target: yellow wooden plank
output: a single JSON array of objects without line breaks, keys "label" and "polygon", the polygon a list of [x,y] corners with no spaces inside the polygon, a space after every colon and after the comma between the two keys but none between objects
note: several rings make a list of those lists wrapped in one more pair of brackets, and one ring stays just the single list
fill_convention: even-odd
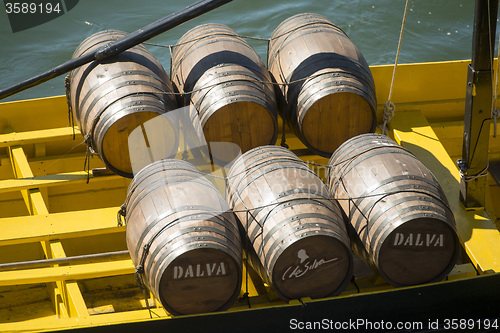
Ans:
[{"label": "yellow wooden plank", "polygon": [[93,183],[96,181],[108,181],[112,179],[119,179],[120,177],[116,175],[110,175],[94,177],[92,173],[88,176],[86,171],[78,171],[76,172],[72,172],[49,175],[34,177],[11,179],[0,181],[0,193],[4,193],[9,192],[34,188],[43,188],[68,184],[77,184],[86,183],[89,176]]},{"label": "yellow wooden plank", "polygon": [[10,102],[0,103],[0,131],[8,126],[14,128],[19,132],[48,129],[49,128],[60,128],[68,126],[68,110],[66,96],[60,96],[36,99]]},{"label": "yellow wooden plank", "polygon": [[[23,148],[20,146],[15,146],[13,147],[9,147],[9,152],[11,159],[12,167],[16,178],[21,178],[34,177],[32,172],[25,154]],[[28,210],[31,215],[48,214],[48,210],[45,203],[41,193],[36,187],[32,189],[22,190],[21,192],[25,201]]]},{"label": "yellow wooden plank", "polygon": [[[59,213],[35,216],[16,217],[0,219],[0,227],[2,231],[0,234],[0,246],[13,244],[71,238],[113,233],[124,232],[126,227],[117,227],[117,213],[119,207],[107,208],[83,211],[79,211]],[[19,228],[20,224],[24,227]]]},{"label": "yellow wooden plank", "polygon": [[[462,153],[463,137],[464,129],[463,120],[461,121],[432,123],[432,126],[436,134],[445,148],[446,148],[448,152],[451,157],[461,158]],[[490,158],[494,155],[498,156],[500,153],[500,140],[493,138],[494,128],[493,123],[490,127],[489,154]]]},{"label": "yellow wooden plank", "polygon": [[[57,316],[61,318],[66,318],[70,316],[70,309],[73,310],[73,315],[80,313],[83,315],[88,315],[81,293],[76,283],[70,283],[69,286],[71,293],[68,292],[68,286],[65,281],[48,281],[49,290],[49,295],[54,305]],[[29,188],[21,191],[26,203],[30,215],[45,215],[49,214],[47,206],[39,188]],[[26,177],[34,177],[23,149],[21,146],[9,147],[9,152],[15,177],[19,178]],[[66,256],[62,245],[59,240],[50,242],[42,240],[41,245],[47,258],[60,258]]]},{"label": "yellow wooden plank", "polygon": [[457,231],[467,253],[476,267],[481,272],[491,271],[500,272],[500,234],[484,210],[478,210],[466,211],[459,201],[459,192],[460,176],[454,161],[450,157],[422,113],[418,111],[397,111],[390,124],[395,138],[401,145],[413,152],[418,159],[424,163],[438,179],[447,197],[456,220]]},{"label": "yellow wooden plank", "polygon": [[16,132],[5,134],[0,135],[0,148],[12,146],[52,142],[56,141],[73,140],[73,134],[80,136],[81,134],[78,128],[66,127],[61,128],[57,128],[42,130],[22,132]]},{"label": "yellow wooden plank", "polygon": [[[170,317],[166,311],[162,308],[154,308],[153,313],[146,309],[140,310],[94,315],[87,318],[74,318],[58,319],[54,317],[48,317],[20,322],[8,323],[0,323],[0,332],[14,332],[41,331],[70,330],[68,329],[101,326],[115,324],[155,320],[160,319],[165,319]],[[109,327],[109,331],[113,331],[113,327]]]},{"label": "yellow wooden plank", "polygon": [[[397,68],[393,90],[393,97],[392,101],[397,104],[402,103],[411,103],[417,101],[439,101],[459,99],[463,99],[465,95],[467,67],[470,62],[469,60],[461,60],[459,61],[453,61],[426,63],[399,64]],[[383,104],[386,100],[389,93],[390,86],[393,69],[393,65],[370,66],[374,79],[377,84],[376,88],[377,100]]]},{"label": "yellow wooden plank", "polygon": [[19,146],[11,146],[9,150],[11,158],[12,166],[16,178],[24,178],[33,177],[33,174],[31,170],[25,154],[23,148]]},{"label": "yellow wooden plank", "polygon": [[26,193],[25,201],[30,215],[40,215],[47,214],[49,213],[41,192],[38,188],[34,188],[36,189],[30,189],[26,191],[23,190],[23,197],[25,196],[24,193]]},{"label": "yellow wooden plank", "polygon": [[129,274],[135,273],[135,267],[130,259],[94,263],[55,267],[51,267],[20,270],[8,271],[0,272],[0,286],[47,283],[58,281],[77,280]]},{"label": "yellow wooden plank", "polygon": [[[61,292],[61,297],[64,304],[64,308],[67,309],[67,313],[68,317],[85,317],[90,316],[86,305],[77,282],[73,280],[69,280],[67,281],[57,281],[56,284],[58,288]],[[55,259],[59,258],[63,258],[67,257],[62,244],[59,240],[55,240],[50,242],[50,249],[52,254],[51,258]]]}]

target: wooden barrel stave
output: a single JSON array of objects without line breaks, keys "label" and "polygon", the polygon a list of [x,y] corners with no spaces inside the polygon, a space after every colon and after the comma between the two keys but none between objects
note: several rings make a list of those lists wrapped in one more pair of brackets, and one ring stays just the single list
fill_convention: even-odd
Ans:
[{"label": "wooden barrel stave", "polygon": [[[328,157],[345,140],[361,133],[374,131],[376,123],[376,101],[374,81],[366,61],[344,32],[323,16],[315,14],[306,13],[291,17],[280,24],[272,34],[268,55],[268,67],[275,80],[282,85],[281,90],[287,102],[282,114],[294,132],[311,151],[319,155]],[[332,136],[331,124],[340,122],[338,118],[349,125],[344,129],[337,129]]]},{"label": "wooden barrel stave", "polygon": [[374,134],[357,136],[343,144],[332,156],[329,162],[331,168],[328,176],[329,186],[334,196],[340,199],[339,203],[350,220],[356,238],[354,250],[373,267],[377,268],[386,280],[396,286],[417,284],[441,280],[453,268],[458,256],[458,240],[455,230],[453,214],[450,210],[445,196],[439,184],[430,171],[409,152],[385,136]]},{"label": "wooden barrel stave", "polygon": [[[182,205],[189,199],[185,197],[170,201],[165,197],[170,198],[171,194],[163,192],[163,187],[163,183],[159,189],[154,189],[154,185],[142,198],[137,194],[138,199],[131,199],[127,205],[130,212],[131,210],[130,218],[136,221],[131,228],[136,228],[130,235],[139,235],[142,237],[135,239],[131,239],[131,249],[139,259],[142,249],[133,244],[143,244],[145,239],[150,238],[161,230],[165,224],[173,225],[171,221],[175,221],[186,216],[196,216],[196,214],[207,214],[207,212],[221,212],[225,207],[225,202],[220,201],[214,206],[214,199],[206,198],[205,202],[199,202],[204,199],[199,198],[196,205]],[[229,229],[228,233],[228,237],[238,237],[238,231]],[[200,183],[188,189],[193,191],[200,190]],[[210,185],[204,191],[211,190]],[[140,202],[140,206],[136,208],[137,202]],[[157,202],[163,201],[163,206]],[[156,215],[150,213],[156,210]],[[226,218],[226,223],[231,221]],[[185,188],[186,183],[182,182]]]},{"label": "wooden barrel stave", "polygon": [[276,98],[270,75],[257,53],[230,28],[219,24],[206,24],[192,29],[181,37],[172,54],[172,79],[177,88],[185,97],[185,104],[192,103],[197,110],[207,143],[216,142],[232,142],[240,148],[237,152],[232,152],[228,149],[220,154],[216,154],[211,150],[212,157],[216,162],[230,163],[240,151],[245,152],[255,147],[275,143],[277,136],[277,107]]},{"label": "wooden barrel stave", "polygon": [[[184,161],[178,160],[163,160],[152,164],[141,170],[131,182],[126,203],[127,219],[127,245],[133,261],[135,265],[143,265],[146,284],[167,309],[174,314],[184,314],[205,312],[228,309],[238,296],[241,283],[241,240],[235,219],[226,202],[215,188],[195,167]],[[200,195],[193,196],[193,192]]]},{"label": "wooden barrel stave", "polygon": [[[70,73],[70,84],[69,95],[75,119],[89,145],[97,151],[101,158],[112,171],[126,177],[132,177],[132,168],[128,148],[128,135],[137,127],[165,112],[175,109],[177,105],[173,96],[173,88],[167,75],[161,65],[144,46],[138,45],[111,58],[101,61],[96,61],[80,67]],[[107,30],[95,34],[83,41],[73,54],[74,58],[90,52],[95,52],[99,48],[126,35],[121,31]],[[177,135],[171,137],[168,144],[171,155],[176,151],[178,143]],[[174,123],[166,122],[172,133],[176,133],[178,126]]]},{"label": "wooden barrel stave", "polygon": [[[188,229],[190,233],[185,231],[172,235],[168,238],[162,239],[155,248],[151,248],[151,253],[149,257],[145,262],[145,270],[154,271],[155,275],[150,275],[149,284],[159,290],[160,281],[165,274],[164,271],[176,258],[185,254],[189,249],[193,250],[206,248],[218,250],[223,253],[228,251],[232,247],[228,246],[228,241],[224,234],[213,231],[193,231]],[[239,255],[241,256],[241,252],[230,250],[229,254],[229,258]],[[155,265],[162,267],[163,269],[152,270]],[[242,245],[231,242],[230,245],[239,247]],[[228,262],[235,265],[236,261],[233,260]],[[196,220],[189,220],[188,223],[196,222]],[[235,293],[234,288],[231,293]],[[168,303],[168,299],[163,300]]]},{"label": "wooden barrel stave", "polygon": [[[253,149],[236,160],[228,175],[227,199],[239,218],[254,253],[259,263],[256,268],[273,287],[279,296],[284,299],[303,297],[323,297],[340,292],[346,284],[352,271],[350,251],[347,244],[348,238],[338,205],[332,201],[325,185],[298,157],[288,150],[280,147],[267,146]],[[340,256],[339,264],[322,267],[319,274],[305,274],[308,269],[300,266],[304,257],[297,258],[301,252],[308,258],[314,258],[316,264],[328,262],[322,256]],[[317,241],[324,245],[321,249],[314,249]],[[305,275],[305,279],[296,279]]]},{"label": "wooden barrel stave", "polygon": [[219,24],[208,23],[195,27],[184,34],[173,49],[172,56],[172,78],[179,90],[189,94],[196,83],[205,72],[215,66],[226,63],[240,64],[256,73],[265,75],[265,73],[261,59],[244,39],[238,37],[235,31],[226,26]]}]

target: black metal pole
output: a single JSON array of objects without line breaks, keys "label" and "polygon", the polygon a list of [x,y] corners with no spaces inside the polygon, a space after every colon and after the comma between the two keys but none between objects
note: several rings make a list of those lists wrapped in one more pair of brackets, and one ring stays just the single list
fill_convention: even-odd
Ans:
[{"label": "black metal pole", "polygon": [[94,60],[100,60],[117,54],[173,28],[198,16],[221,6],[233,0],[201,0],[177,12],[171,14],[161,19],[123,37],[114,42],[104,46],[92,54],[86,54],[78,58],[73,59],[62,64],[48,71],[0,91],[0,100],[32,87],[64,74]]},{"label": "black metal pole", "polygon": [[480,208],[485,206],[486,177],[488,168],[488,150],[492,104],[492,66],[495,41],[498,0],[476,0],[471,63],[468,69],[464,122],[464,131],[462,159],[457,162],[461,171],[460,198],[466,208]]}]

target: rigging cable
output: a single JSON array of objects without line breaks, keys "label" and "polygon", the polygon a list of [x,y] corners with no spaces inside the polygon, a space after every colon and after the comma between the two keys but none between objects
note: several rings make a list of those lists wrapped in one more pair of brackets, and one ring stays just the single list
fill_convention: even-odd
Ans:
[{"label": "rigging cable", "polygon": [[406,0],[405,8],[403,17],[402,22],[397,51],[394,65],[392,77],[387,102],[385,103],[385,107],[383,115],[383,119],[382,132],[383,134],[387,135],[387,125],[394,115],[395,107],[394,103],[391,101],[393,89],[395,78],[396,70],[398,63],[404,30],[405,26],[408,8],[409,0]]}]

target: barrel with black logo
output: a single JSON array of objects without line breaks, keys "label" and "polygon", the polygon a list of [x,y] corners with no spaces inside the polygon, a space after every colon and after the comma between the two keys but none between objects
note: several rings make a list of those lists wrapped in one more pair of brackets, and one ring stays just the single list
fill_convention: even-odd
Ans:
[{"label": "barrel with black logo", "polygon": [[380,272],[381,276],[395,286],[411,285],[438,281],[444,278],[454,266],[458,257],[459,243],[455,228],[455,220],[442,189],[434,176],[413,154],[386,136],[378,134],[363,134],[348,140],[335,151],[329,162],[328,184],[333,196],[338,199],[345,213],[349,218],[358,246],[356,252]]},{"label": "barrel with black logo", "polygon": [[263,278],[271,284],[278,295],[286,301],[303,297],[319,298],[335,295],[341,292],[349,282],[352,274],[352,257],[347,233],[338,204],[330,197],[328,189],[322,181],[308,166],[293,153],[285,148],[274,146],[265,146],[253,149],[239,157],[231,168],[228,177],[226,198],[239,219],[253,250],[261,264],[263,273]]},{"label": "barrel with black logo", "polygon": [[235,302],[241,289],[242,273],[242,256],[241,241],[235,217],[222,196],[197,168],[187,162],[180,160],[162,160],[153,163],[142,169],[134,178],[129,186],[126,204],[126,235],[127,245],[134,265],[144,271],[143,278],[144,283],[169,312],[175,314],[190,314],[223,310],[228,308]]},{"label": "barrel with black logo", "polygon": [[276,28],[271,37],[268,55],[268,68],[280,87],[286,101],[283,113],[283,117],[301,140],[312,152],[328,158],[340,144],[351,137],[364,133],[374,131],[376,124],[376,100],[374,80],[366,60],[346,34],[327,18],[317,14],[303,13],[288,18]]},{"label": "barrel with black logo", "polygon": [[[128,137],[132,131],[149,120],[176,108],[177,104],[173,95],[173,89],[170,79],[157,59],[143,45],[137,45],[113,57],[103,60],[97,60],[73,70],[70,75],[68,91],[74,118],[87,142],[98,153],[109,169],[120,175],[132,178],[133,174],[128,147]],[[107,30],[96,33],[84,40],[74,52],[73,59],[90,52],[95,52],[101,47],[126,35],[123,31]],[[165,145],[167,156],[175,154],[178,146],[177,129],[178,125],[163,118],[165,133],[170,133],[168,141]]]},{"label": "barrel with black logo", "polygon": [[[254,147],[275,143],[277,136],[277,107],[275,94],[269,73],[258,55],[244,39],[236,36],[236,32],[228,27],[220,24],[204,24],[191,29],[180,38],[172,53],[172,66],[171,77],[180,92],[185,94],[186,100],[196,107],[207,142],[232,142],[244,152]],[[214,157],[218,160],[229,162],[238,154],[227,150]]]}]

